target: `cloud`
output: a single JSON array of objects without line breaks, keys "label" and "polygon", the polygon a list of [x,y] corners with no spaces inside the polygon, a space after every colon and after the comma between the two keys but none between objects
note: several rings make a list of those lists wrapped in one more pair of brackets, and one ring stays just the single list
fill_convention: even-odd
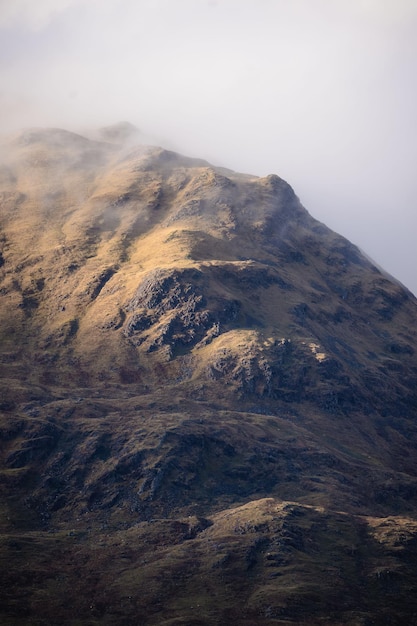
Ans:
[{"label": "cloud", "polygon": [[357,0],[350,3],[351,9],[358,13],[368,16],[373,19],[377,19],[380,21],[384,21],[391,25],[393,21],[398,23],[406,21],[417,16],[417,5],[415,0],[398,0],[394,1],[390,0]]},{"label": "cloud", "polygon": [[37,0],[34,2],[31,0],[0,0],[0,28],[12,28],[17,26],[35,30],[40,30],[49,24],[54,18],[58,14],[70,6],[83,2],[83,0]]}]

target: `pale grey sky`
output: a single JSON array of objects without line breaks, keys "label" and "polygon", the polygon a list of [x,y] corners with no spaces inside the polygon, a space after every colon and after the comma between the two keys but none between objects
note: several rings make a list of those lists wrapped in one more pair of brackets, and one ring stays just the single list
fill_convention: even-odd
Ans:
[{"label": "pale grey sky", "polygon": [[348,238],[417,294],[417,120],[417,0],[35,0],[0,0],[0,131],[7,132],[24,126],[41,125],[75,128],[129,120],[162,145],[240,171],[256,174],[277,173],[289,182],[311,214]]}]

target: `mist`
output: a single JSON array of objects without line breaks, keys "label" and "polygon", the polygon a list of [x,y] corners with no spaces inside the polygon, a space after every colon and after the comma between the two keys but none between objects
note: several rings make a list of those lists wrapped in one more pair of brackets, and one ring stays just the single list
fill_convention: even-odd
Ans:
[{"label": "mist", "polygon": [[416,201],[417,125],[414,118],[417,107],[417,3],[413,0],[187,0],[21,0],[0,0],[0,133],[7,134],[27,126],[55,126],[79,131],[128,119],[143,132],[144,140],[236,170],[258,175],[277,174],[290,183],[309,213],[358,245],[371,258],[417,295]]}]

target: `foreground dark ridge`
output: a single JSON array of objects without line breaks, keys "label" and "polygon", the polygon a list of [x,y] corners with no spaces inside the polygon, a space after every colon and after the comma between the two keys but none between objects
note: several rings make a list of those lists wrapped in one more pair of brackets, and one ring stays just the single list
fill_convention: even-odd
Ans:
[{"label": "foreground dark ridge", "polygon": [[288,184],[277,176],[261,178],[241,175],[155,147],[137,145],[139,133],[128,125],[104,129],[95,141],[60,129],[33,129],[12,138],[3,146],[0,173],[0,380],[2,582],[0,624],[198,624],[416,624],[416,419],[417,415],[416,300],[406,289],[382,273],[354,245],[310,217]]}]

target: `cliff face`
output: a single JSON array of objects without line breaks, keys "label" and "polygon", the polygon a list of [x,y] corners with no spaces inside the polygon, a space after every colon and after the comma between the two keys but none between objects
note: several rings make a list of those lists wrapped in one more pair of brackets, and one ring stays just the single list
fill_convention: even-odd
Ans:
[{"label": "cliff face", "polygon": [[320,624],[408,623],[417,610],[409,596],[416,588],[417,386],[416,328],[417,301],[407,290],[377,269],[354,245],[310,217],[288,184],[275,175],[256,179],[157,148],[136,144],[138,136],[128,125],[103,130],[100,142],[58,129],[26,130],[3,145],[0,173],[0,329],[2,496],[0,523],[5,541],[1,557],[9,564],[4,586],[4,623],[203,624],[264,624],[297,623]]}]

